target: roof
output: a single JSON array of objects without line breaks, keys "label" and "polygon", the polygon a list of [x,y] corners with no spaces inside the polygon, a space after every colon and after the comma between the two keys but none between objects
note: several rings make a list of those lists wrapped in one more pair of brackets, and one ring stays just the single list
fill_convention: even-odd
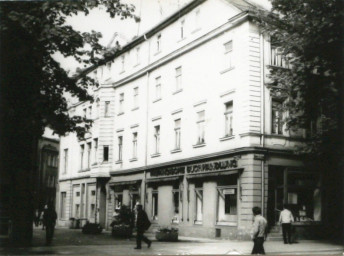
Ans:
[{"label": "roof", "polygon": [[[96,64],[86,68],[79,72],[75,77],[75,79],[79,79],[83,76],[93,71],[98,67],[112,60],[128,50],[133,48],[137,45],[151,37],[166,27],[173,22],[177,20],[182,16],[189,12],[207,0],[193,0],[172,14],[150,29],[141,35],[137,37],[135,37],[132,41],[125,45],[114,53],[110,55],[105,55],[103,59]],[[226,2],[234,6],[243,12],[252,10],[257,9],[262,10],[266,10],[265,8],[259,5],[248,0],[226,0]]]}]

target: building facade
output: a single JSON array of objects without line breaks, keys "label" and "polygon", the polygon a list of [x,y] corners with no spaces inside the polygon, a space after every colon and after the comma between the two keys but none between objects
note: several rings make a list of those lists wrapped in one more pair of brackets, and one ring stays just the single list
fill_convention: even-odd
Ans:
[{"label": "building facade", "polygon": [[283,114],[278,107],[282,100],[272,98],[267,87],[269,68],[288,68],[267,36],[253,23],[248,9],[252,6],[245,1],[216,0],[212,1],[193,1],[121,49],[112,61],[90,73],[101,84],[94,92],[95,102],[81,102],[71,107],[71,113],[94,119],[93,127],[83,140],[78,140],[74,133],[61,138],[60,176],[59,180],[58,205],[59,225],[66,225],[71,217],[84,218],[101,223],[105,227],[109,227],[114,210],[124,204],[133,208],[137,202],[142,203],[154,226],[176,226],[181,235],[233,238],[248,238],[252,223],[252,207],[260,205],[271,227],[275,225],[283,203],[289,203],[300,227],[320,225],[322,220],[321,177],[303,164],[292,152],[293,148],[303,141],[303,132],[287,132],[282,122]]}]

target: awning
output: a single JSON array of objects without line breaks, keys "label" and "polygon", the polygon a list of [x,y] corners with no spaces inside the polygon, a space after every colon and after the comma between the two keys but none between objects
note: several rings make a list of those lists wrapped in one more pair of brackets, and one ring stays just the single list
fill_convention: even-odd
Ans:
[{"label": "awning", "polygon": [[201,173],[189,174],[185,177],[188,179],[193,179],[207,177],[213,177],[229,175],[238,174],[241,169],[236,169],[234,170],[228,170],[212,172]]},{"label": "awning", "polygon": [[126,181],[112,182],[108,185],[113,186],[128,185],[133,185],[141,182],[143,180],[134,180],[130,181]]},{"label": "awning", "polygon": [[146,179],[146,183],[164,182],[175,181],[176,181],[182,178],[184,176],[175,176],[171,177],[166,177],[150,178]]}]

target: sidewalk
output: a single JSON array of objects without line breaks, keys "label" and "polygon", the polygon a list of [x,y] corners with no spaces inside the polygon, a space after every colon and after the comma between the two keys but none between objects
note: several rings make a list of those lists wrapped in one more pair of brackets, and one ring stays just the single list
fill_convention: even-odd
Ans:
[{"label": "sidewalk", "polygon": [[[159,242],[149,233],[149,237],[155,240],[149,250],[144,243],[142,250],[134,250],[135,244],[135,238],[127,239],[114,239],[108,230],[99,235],[86,235],[82,234],[80,229],[76,230],[64,229],[60,228],[56,230],[54,239],[51,246],[45,246],[45,231],[38,229],[34,230],[33,246],[28,248],[0,248],[0,255],[36,255],[40,254],[49,255],[78,255],[82,254],[91,255],[191,255],[195,254],[200,255],[212,254],[223,255],[229,255],[250,254],[253,244],[251,241],[235,241],[208,239],[185,237],[179,237],[179,242]],[[308,255],[312,254],[335,255],[343,255],[344,247],[329,242],[321,241],[300,241],[299,243],[291,245],[286,245],[279,241],[269,241],[264,244],[266,254],[277,254],[294,255],[299,254]]]}]

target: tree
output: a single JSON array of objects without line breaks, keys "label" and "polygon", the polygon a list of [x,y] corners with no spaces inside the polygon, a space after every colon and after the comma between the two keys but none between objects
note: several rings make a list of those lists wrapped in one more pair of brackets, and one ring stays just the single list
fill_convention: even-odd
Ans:
[{"label": "tree", "polygon": [[340,178],[343,174],[343,138],[341,138],[343,125],[342,112],[344,108],[342,86],[343,70],[342,66],[343,56],[343,2],[339,0],[272,0],[272,12],[253,10],[256,17],[256,21],[264,31],[270,35],[271,43],[275,45],[288,64],[289,68],[272,67],[270,76],[271,80],[270,87],[272,96],[284,99],[283,110],[288,113],[284,121],[288,130],[293,131],[303,129],[308,131],[308,135],[304,145],[296,150],[297,154],[303,155],[307,160],[306,164],[313,163],[310,168],[317,168],[323,173],[324,191],[328,217],[328,221],[338,225],[338,216],[342,216],[341,204],[343,200],[338,199],[342,187]]},{"label": "tree", "polygon": [[88,92],[88,88],[95,85],[95,81],[86,76],[86,72],[81,72],[78,76],[70,77],[67,73],[51,55],[58,52],[65,57],[73,56],[83,66],[97,66],[107,61],[107,57],[103,57],[106,49],[98,43],[101,36],[99,32],[83,33],[76,31],[66,23],[66,17],[81,13],[88,14],[91,9],[103,6],[111,18],[118,16],[122,19],[129,18],[136,18],[133,14],[134,9],[132,5],[123,4],[118,0],[95,0],[83,1],[48,1],[0,2],[0,27],[1,49],[0,54],[1,72],[0,76],[1,132],[1,196],[2,216],[7,215],[11,222],[12,240],[20,244],[29,244],[32,237],[33,194],[32,181],[37,168],[37,159],[36,152],[38,139],[42,134],[47,125],[58,134],[62,135],[68,132],[77,132],[81,137],[91,125],[91,121],[79,116],[69,116],[68,111],[68,105],[64,94],[68,93],[81,101],[92,100],[92,96]]}]

